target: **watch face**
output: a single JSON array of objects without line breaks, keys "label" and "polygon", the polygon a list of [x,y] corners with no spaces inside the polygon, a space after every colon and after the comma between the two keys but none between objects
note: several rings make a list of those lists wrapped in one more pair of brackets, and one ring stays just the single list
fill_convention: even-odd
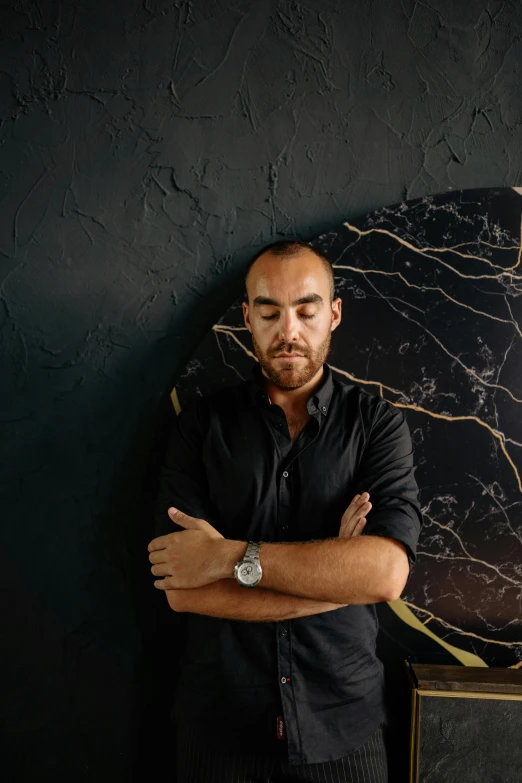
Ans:
[{"label": "watch face", "polygon": [[257,584],[261,576],[261,570],[259,565],[254,562],[245,561],[238,567],[238,577],[242,584],[247,585]]}]

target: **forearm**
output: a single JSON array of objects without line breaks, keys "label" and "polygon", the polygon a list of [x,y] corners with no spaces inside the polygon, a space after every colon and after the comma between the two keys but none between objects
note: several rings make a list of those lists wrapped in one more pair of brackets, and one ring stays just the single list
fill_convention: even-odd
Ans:
[{"label": "forearm", "polygon": [[[409,563],[404,547],[399,543],[387,538],[368,535],[350,539],[333,538],[317,541],[274,543],[261,543],[260,560],[264,572],[258,588],[314,600],[334,602],[342,605],[371,603],[392,600],[400,596],[409,572]],[[233,579],[233,565],[244,553],[245,543],[227,540],[222,544],[222,575]]]},{"label": "forearm", "polygon": [[202,587],[170,590],[166,590],[168,603],[176,611],[189,612],[228,619],[256,622],[264,622],[284,620],[313,615],[341,608],[344,604],[321,601],[280,593],[273,590],[241,587],[235,580],[223,579]]}]

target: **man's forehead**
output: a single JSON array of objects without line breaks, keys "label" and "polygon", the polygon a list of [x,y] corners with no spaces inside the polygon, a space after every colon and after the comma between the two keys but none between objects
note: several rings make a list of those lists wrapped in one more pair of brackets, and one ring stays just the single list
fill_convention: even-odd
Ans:
[{"label": "man's forehead", "polygon": [[315,256],[311,262],[309,258],[303,258],[297,263],[290,263],[299,259],[292,257],[292,259],[282,259],[278,258],[276,263],[254,265],[251,278],[252,293],[258,296],[276,298],[285,298],[293,301],[312,294],[320,297],[322,288],[328,287],[323,265]]},{"label": "man's forehead", "polygon": [[[260,295],[256,296],[253,300],[253,306],[270,305],[280,306],[285,303],[286,297],[279,291],[276,297]],[[292,306],[297,306],[308,303],[313,304],[322,304],[324,300],[320,294],[313,292],[298,297],[288,302]]]}]

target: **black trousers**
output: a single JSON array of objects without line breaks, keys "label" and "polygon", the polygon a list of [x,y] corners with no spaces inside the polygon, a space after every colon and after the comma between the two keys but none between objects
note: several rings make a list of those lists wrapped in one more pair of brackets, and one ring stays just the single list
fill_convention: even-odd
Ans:
[{"label": "black trousers", "polygon": [[220,750],[206,745],[198,735],[197,730],[189,726],[179,725],[176,734],[177,768],[177,783],[298,783],[302,781],[320,781],[324,783],[388,783],[388,767],[382,727],[376,731],[364,745],[340,759],[334,761],[313,764],[289,765],[285,759],[264,755],[247,755],[224,749]]}]

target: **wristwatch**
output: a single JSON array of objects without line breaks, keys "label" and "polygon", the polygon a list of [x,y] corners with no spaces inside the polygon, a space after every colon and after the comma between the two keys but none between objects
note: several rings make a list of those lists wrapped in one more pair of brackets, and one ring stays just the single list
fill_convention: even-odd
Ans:
[{"label": "wristwatch", "polygon": [[247,587],[254,587],[258,585],[262,576],[262,568],[260,563],[259,554],[261,543],[249,541],[248,545],[243,559],[237,562],[234,569],[234,575],[239,585]]}]

